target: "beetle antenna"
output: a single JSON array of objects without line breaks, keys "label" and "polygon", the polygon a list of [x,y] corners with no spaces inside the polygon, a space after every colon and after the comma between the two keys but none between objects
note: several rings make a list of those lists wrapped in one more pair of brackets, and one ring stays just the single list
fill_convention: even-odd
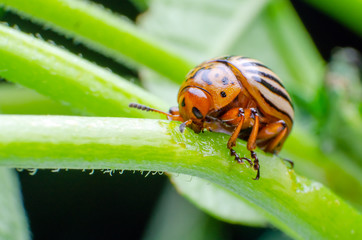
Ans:
[{"label": "beetle antenna", "polygon": [[140,110],[147,111],[156,112],[160,114],[165,115],[169,117],[172,117],[172,115],[162,111],[148,107],[147,106],[136,103],[130,103],[129,106],[131,108],[136,108]]}]

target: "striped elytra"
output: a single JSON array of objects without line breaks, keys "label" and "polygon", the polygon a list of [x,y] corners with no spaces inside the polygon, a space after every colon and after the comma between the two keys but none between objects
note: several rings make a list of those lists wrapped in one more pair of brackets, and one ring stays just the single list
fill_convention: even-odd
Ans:
[{"label": "striped elytra", "polygon": [[[170,113],[166,113],[137,104],[129,105],[143,110],[154,111],[167,115],[170,120],[181,121],[180,129],[182,133],[187,125],[197,133],[206,130],[225,133],[231,135],[227,146],[237,162],[242,163],[245,159],[257,172],[255,179],[259,179],[260,169],[258,158],[254,151],[257,146],[266,152],[277,154],[283,145],[292,128],[294,116],[294,111],[291,98],[276,74],[262,63],[250,58],[238,56],[229,56],[211,59],[197,66],[189,72],[178,93],[178,107],[170,108]],[[234,149],[237,138],[247,140],[247,148],[251,154],[251,159],[239,156]]]}]

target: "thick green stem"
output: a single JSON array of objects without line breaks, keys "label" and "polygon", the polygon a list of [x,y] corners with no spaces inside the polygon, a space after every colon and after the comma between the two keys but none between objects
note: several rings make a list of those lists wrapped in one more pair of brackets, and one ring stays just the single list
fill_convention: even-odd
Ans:
[{"label": "thick green stem", "polygon": [[83,114],[106,116],[121,116],[152,117],[152,114],[127,108],[130,102],[136,102],[149,105],[152,107],[158,106],[166,110],[168,107],[162,101],[135,85],[110,72],[64,50],[56,47],[3,25],[0,25],[0,75],[12,81],[35,90],[40,93],[50,97],[72,107],[72,108]]},{"label": "thick green stem", "polygon": [[[297,239],[358,239],[362,237],[362,216],[321,184],[306,179],[295,174],[293,170],[289,170],[280,160],[260,152],[258,154],[261,164],[261,178],[258,182],[251,179],[256,174],[249,166],[237,164],[230,156],[225,146],[228,137],[223,134],[212,133],[196,134],[191,130],[187,130],[184,134],[179,133],[179,124],[167,121],[136,119],[108,118],[18,116],[3,115],[0,119],[0,165],[8,167],[31,168],[115,169],[134,169],[148,171],[166,171],[194,175],[206,179],[222,186],[250,201],[254,202],[262,210],[272,223]],[[238,145],[238,150],[242,155],[247,154],[245,143],[240,141]]]},{"label": "thick green stem", "polygon": [[[89,1],[69,0],[29,0],[25,1],[21,0],[0,0],[0,5],[4,4],[7,8],[44,25],[60,33],[73,38],[106,55],[111,56],[120,61],[125,63],[124,59],[120,59],[121,55],[127,57],[128,61],[132,61],[150,68],[171,79],[176,79],[179,83],[193,65],[170,48],[162,45],[156,40],[140,31],[129,21]],[[147,48],[147,52],[143,51]]]},{"label": "thick green stem", "polygon": [[16,85],[11,84],[0,84],[0,113],[7,114],[25,114],[42,115],[40,114],[49,115],[73,115],[74,113],[67,107],[63,105],[44,96],[37,93],[33,90]]}]

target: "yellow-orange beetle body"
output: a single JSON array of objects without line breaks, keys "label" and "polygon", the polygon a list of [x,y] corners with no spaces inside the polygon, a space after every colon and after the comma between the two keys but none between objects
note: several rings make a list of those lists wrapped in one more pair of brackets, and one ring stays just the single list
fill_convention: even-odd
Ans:
[{"label": "yellow-orange beetle body", "polygon": [[[254,150],[257,146],[266,152],[278,153],[291,130],[293,124],[294,112],[291,99],[278,77],[267,67],[257,60],[238,56],[229,56],[212,59],[199,65],[189,72],[185,81],[181,86],[178,95],[178,107],[172,107],[169,114],[165,113],[169,119],[183,122],[180,127],[181,132],[187,125],[197,133],[205,129],[217,132],[223,132],[231,135],[227,145],[230,150],[230,154],[239,162],[246,159],[257,171],[256,180],[260,177],[259,162]],[[247,158],[240,158],[233,148],[236,144],[237,137],[248,141],[247,147],[254,162]],[[160,111],[136,104],[129,105],[145,110]]]}]

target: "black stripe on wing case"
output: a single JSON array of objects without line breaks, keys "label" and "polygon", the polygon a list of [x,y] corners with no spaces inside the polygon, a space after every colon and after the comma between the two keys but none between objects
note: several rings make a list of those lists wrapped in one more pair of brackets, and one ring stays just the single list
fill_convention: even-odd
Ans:
[{"label": "black stripe on wing case", "polygon": [[271,70],[271,69],[263,64],[262,63],[249,61],[249,62],[242,63],[242,66],[246,67],[249,66],[256,66],[265,68]]},{"label": "black stripe on wing case", "polygon": [[288,117],[291,121],[293,124],[293,118],[286,112],[278,108],[275,104],[270,101],[261,93],[260,94],[267,104],[268,104],[275,109]]},{"label": "black stripe on wing case", "polygon": [[285,88],[281,82],[278,80],[280,79],[278,79],[272,75],[264,72],[252,69],[246,69],[248,70],[244,70],[249,73],[253,73],[259,75],[260,75],[269,79],[275,82],[281,86],[281,87]]},{"label": "black stripe on wing case", "polygon": [[252,76],[252,79],[258,82],[264,86],[272,92],[278,95],[288,101],[288,102],[293,109],[294,109],[293,104],[292,104],[290,99],[289,98],[285,93],[281,91],[277,88],[276,88],[263,79],[257,76]]}]

